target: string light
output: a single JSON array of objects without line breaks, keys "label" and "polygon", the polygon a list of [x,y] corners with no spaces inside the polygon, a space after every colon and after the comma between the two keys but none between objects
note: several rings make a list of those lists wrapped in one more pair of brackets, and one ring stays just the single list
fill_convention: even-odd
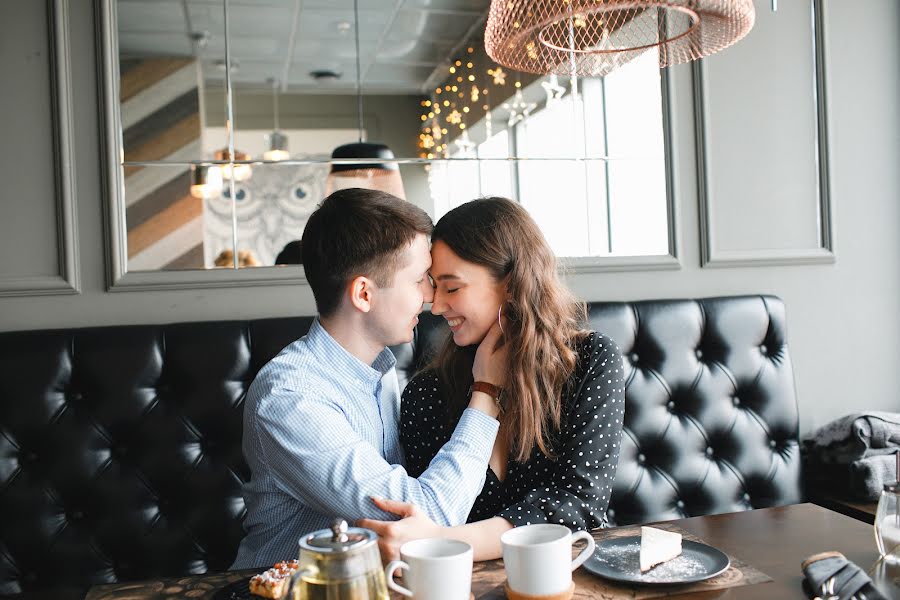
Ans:
[{"label": "string light", "polygon": [[564,95],[566,91],[565,87],[559,84],[558,79],[556,74],[551,74],[548,81],[541,82],[541,85],[547,95],[546,105],[547,107],[551,106],[560,100]]}]

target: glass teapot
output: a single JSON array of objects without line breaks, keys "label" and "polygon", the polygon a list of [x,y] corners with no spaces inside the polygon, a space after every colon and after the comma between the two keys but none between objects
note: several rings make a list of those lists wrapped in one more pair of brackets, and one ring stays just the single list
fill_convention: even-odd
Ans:
[{"label": "glass teapot", "polygon": [[350,528],[343,519],[336,519],[330,529],[318,530],[301,538],[297,573],[293,575],[285,597],[288,600],[390,600],[377,543],[377,534],[370,530],[362,528]]}]

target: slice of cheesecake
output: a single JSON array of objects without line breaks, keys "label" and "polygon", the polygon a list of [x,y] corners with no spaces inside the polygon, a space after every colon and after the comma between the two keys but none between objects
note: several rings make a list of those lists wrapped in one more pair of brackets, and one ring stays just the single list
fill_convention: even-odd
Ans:
[{"label": "slice of cheesecake", "polygon": [[682,552],[682,534],[675,533],[650,527],[641,526],[640,570],[643,574],[655,566],[679,556]]}]

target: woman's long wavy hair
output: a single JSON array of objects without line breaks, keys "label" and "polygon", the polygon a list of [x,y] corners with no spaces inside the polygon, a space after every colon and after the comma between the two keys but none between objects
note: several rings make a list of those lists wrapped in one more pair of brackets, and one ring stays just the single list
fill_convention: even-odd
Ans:
[{"label": "woman's long wavy hair", "polygon": [[[576,367],[577,358],[574,346],[586,320],[586,307],[574,298],[558,277],[556,257],[535,222],[524,208],[509,199],[493,197],[475,200],[462,205],[444,215],[433,229],[432,242],[442,241],[461,259],[487,268],[497,282],[506,282],[507,297],[501,308],[506,318],[502,343],[510,344],[503,414],[501,420],[513,457],[520,462],[526,461],[535,447],[550,457],[550,437],[561,428],[562,396],[566,383]],[[457,416],[467,407],[476,347],[457,347],[449,335],[429,367],[435,370],[448,397],[452,415]]]}]

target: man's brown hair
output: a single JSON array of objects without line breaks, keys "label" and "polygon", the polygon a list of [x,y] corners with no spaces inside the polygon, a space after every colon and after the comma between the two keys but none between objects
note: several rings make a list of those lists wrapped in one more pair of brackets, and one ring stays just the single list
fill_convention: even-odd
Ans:
[{"label": "man's brown hair", "polygon": [[362,275],[369,277],[380,287],[391,287],[396,270],[403,266],[400,262],[403,251],[418,234],[430,235],[433,225],[429,215],[418,207],[393,195],[380,191],[357,188],[350,188],[337,191],[326,197],[309,218],[302,237],[302,261],[306,277],[314,295],[318,313],[326,317],[332,315],[338,307],[348,281]]}]

